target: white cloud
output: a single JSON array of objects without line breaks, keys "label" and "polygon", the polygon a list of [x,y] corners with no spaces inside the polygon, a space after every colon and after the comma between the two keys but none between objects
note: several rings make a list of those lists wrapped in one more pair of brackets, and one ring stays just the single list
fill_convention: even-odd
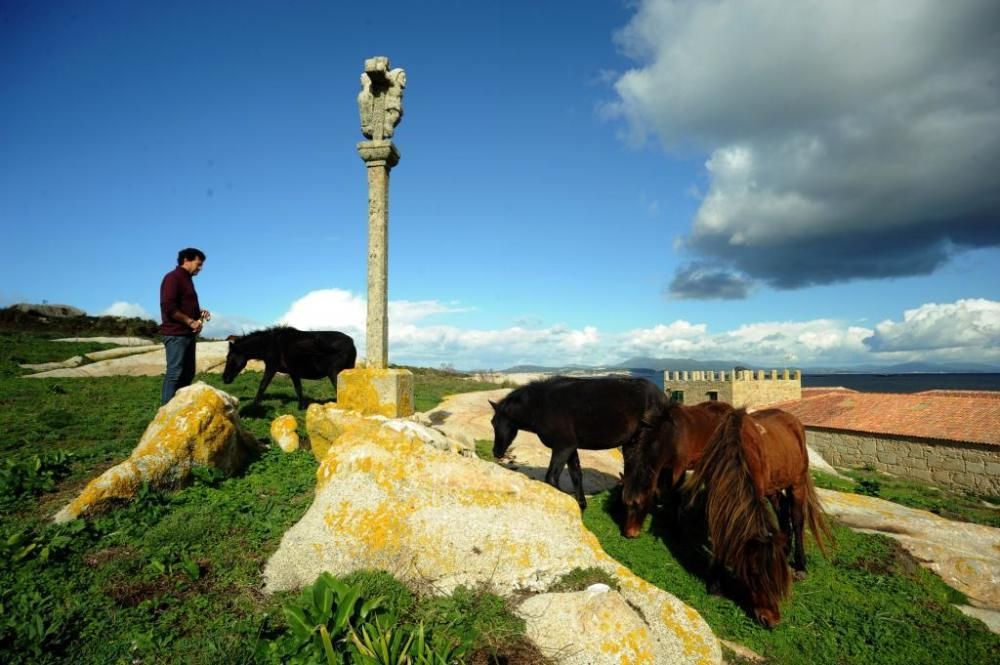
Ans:
[{"label": "white cloud", "polygon": [[1000,302],[981,299],[964,299],[954,303],[940,304],[931,303],[905,312],[901,322],[886,320],[877,325],[873,335],[864,342],[874,351],[926,351],[950,349],[981,349],[995,358],[1000,352]]},{"label": "white cloud", "polygon": [[229,315],[225,313],[213,312],[211,320],[205,324],[202,335],[207,338],[223,339],[231,335],[243,335],[267,326],[251,318],[235,315]]},{"label": "white cloud", "polygon": [[681,3],[668,0],[640,0],[633,20],[616,36],[620,48],[639,64],[619,77],[611,112],[624,119],[635,142],[654,136],[667,148],[705,151],[709,186],[684,244],[694,255],[784,288],[854,279],[930,273],[963,248],[1000,245],[1000,228],[995,217],[1000,195],[991,165],[1000,160],[1000,86],[995,85],[1000,46],[995,30],[1000,21],[1000,5],[992,0],[843,0],[837,1],[733,0]]},{"label": "white cloud", "polygon": [[[834,319],[752,322],[727,331],[712,332],[707,325],[683,320],[620,332],[603,331],[592,325],[575,328],[562,325],[517,325],[496,329],[469,329],[452,325],[428,324],[425,320],[439,313],[468,311],[457,304],[434,301],[390,301],[389,349],[391,362],[434,367],[446,364],[463,369],[501,369],[524,364],[555,366],[572,365],[613,365],[635,356],[694,358],[702,360],[722,360],[766,366],[846,366],[881,362],[892,363],[913,360],[954,360],[1000,362],[1000,302],[971,300],[942,305],[930,304],[904,314],[903,323],[883,322],[875,330]],[[363,356],[366,303],[361,296],[339,289],[315,290],[296,300],[277,322],[305,329],[335,329],[351,335]],[[938,354],[932,351],[940,346],[903,344],[901,340],[914,338],[919,330],[923,339],[933,333],[936,339],[964,340],[961,348],[950,347]]]},{"label": "white cloud", "polygon": [[116,301],[99,314],[102,316],[110,316],[128,318],[138,318],[159,320],[146,310],[141,305],[124,301]]},{"label": "white cloud", "polygon": [[363,344],[367,307],[366,302],[362,297],[341,289],[324,289],[310,292],[292,303],[288,311],[277,320],[277,324],[288,325],[304,330],[338,330],[352,336],[360,349]]}]

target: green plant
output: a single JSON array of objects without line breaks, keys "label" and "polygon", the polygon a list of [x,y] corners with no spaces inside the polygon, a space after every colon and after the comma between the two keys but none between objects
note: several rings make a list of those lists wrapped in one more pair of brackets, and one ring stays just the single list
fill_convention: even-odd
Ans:
[{"label": "green plant", "polygon": [[32,495],[52,491],[55,487],[58,480],[68,475],[72,455],[62,451],[55,451],[41,455],[34,455],[24,460],[5,460],[0,468],[0,508],[8,508],[26,495]]},{"label": "green plant", "polygon": [[594,584],[605,584],[618,591],[619,587],[618,580],[605,570],[595,567],[581,568],[577,567],[565,574],[550,587],[549,591],[554,592],[582,591]]},{"label": "green plant", "polygon": [[855,493],[874,497],[878,497],[880,495],[881,485],[879,481],[874,479],[863,479],[858,482],[858,486],[854,489]]},{"label": "green plant", "polygon": [[304,656],[306,663],[321,655],[331,665],[349,662],[344,659],[343,654],[347,645],[353,643],[354,626],[362,624],[382,606],[384,599],[380,597],[362,600],[360,587],[347,585],[328,573],[322,573],[313,585],[304,588],[297,598],[282,607],[290,630],[278,643],[279,651],[292,657]]},{"label": "green plant", "polygon": [[478,439],[475,442],[475,454],[481,459],[489,461],[494,461],[495,459],[493,453],[493,441]]}]

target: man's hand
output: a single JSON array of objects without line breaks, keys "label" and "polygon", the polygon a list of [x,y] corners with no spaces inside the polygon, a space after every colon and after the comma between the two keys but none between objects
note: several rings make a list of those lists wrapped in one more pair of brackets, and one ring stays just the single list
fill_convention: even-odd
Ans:
[{"label": "man's hand", "polygon": [[192,320],[189,325],[194,332],[198,333],[203,329],[203,324],[201,320]]},{"label": "man's hand", "polygon": [[200,318],[203,322],[207,322],[211,320],[211,312],[207,310],[201,310]]}]

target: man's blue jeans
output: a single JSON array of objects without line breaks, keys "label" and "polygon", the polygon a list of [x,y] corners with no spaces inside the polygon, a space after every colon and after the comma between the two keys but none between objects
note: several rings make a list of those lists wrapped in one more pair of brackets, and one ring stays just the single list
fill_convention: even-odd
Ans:
[{"label": "man's blue jeans", "polygon": [[196,339],[194,335],[185,335],[181,336],[163,336],[166,353],[166,370],[163,383],[161,397],[161,405],[169,402],[178,389],[190,385],[195,375],[195,353]]}]

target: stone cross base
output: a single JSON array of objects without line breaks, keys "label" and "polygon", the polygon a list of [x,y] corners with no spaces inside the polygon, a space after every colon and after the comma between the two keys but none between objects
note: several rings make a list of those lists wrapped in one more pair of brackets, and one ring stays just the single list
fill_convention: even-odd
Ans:
[{"label": "stone cross base", "polygon": [[409,370],[365,368],[356,368],[341,371],[338,376],[337,385],[337,406],[342,409],[358,411],[365,415],[381,415],[391,418],[411,416],[414,412],[413,374]]}]

